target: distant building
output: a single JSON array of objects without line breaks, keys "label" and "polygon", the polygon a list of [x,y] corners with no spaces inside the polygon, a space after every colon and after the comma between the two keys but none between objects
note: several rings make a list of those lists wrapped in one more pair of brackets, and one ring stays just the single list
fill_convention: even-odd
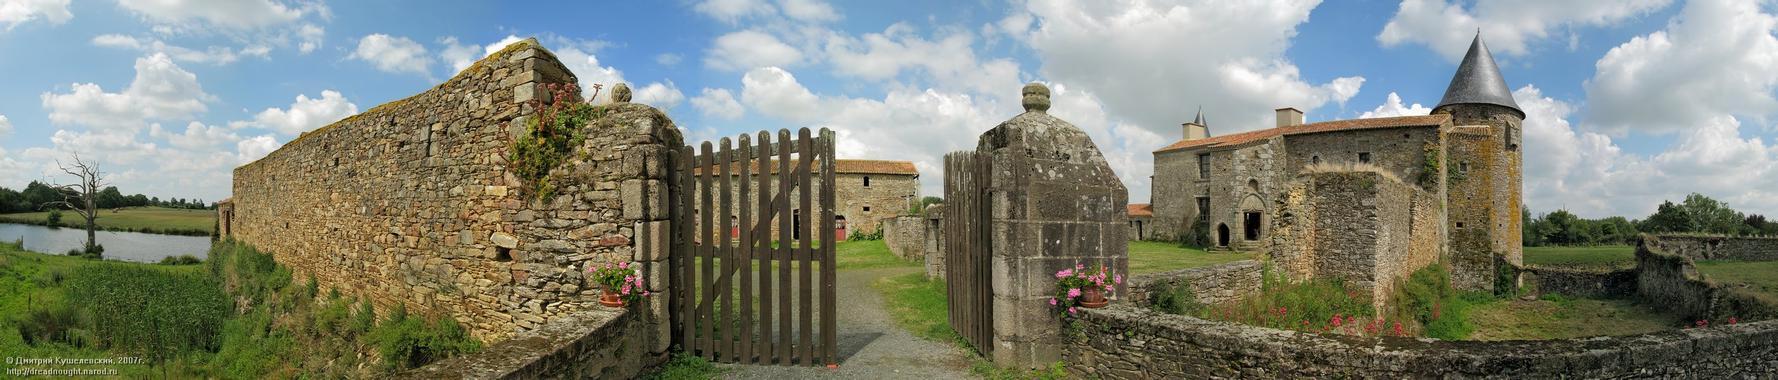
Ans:
[{"label": "distant building", "polygon": [[1429,115],[1303,123],[1304,113],[1293,108],[1277,109],[1275,127],[1213,137],[1201,111],[1193,121],[1183,124],[1183,139],[1154,151],[1152,235],[1161,239],[1205,238],[1211,246],[1266,252],[1285,273],[1301,278],[1334,274],[1386,296],[1394,280],[1441,259],[1451,265],[1454,285],[1469,290],[1494,289],[1497,264],[1521,264],[1521,123],[1525,119],[1478,34],[1441,101]]},{"label": "distant building", "polygon": [[1130,225],[1129,231],[1130,235],[1130,240],[1147,240],[1153,238],[1151,221],[1153,214],[1153,207],[1149,204],[1129,204],[1127,207],[1127,214]]},{"label": "distant building", "polygon": [[[840,159],[835,161],[835,221],[839,240],[854,233],[873,233],[879,230],[881,220],[908,213],[912,203],[918,200],[919,174],[913,163],[908,161]],[[799,197],[799,192],[793,190],[791,195],[793,214],[800,216],[793,223],[793,230],[804,221],[802,211],[795,202]],[[734,197],[740,186],[740,167],[731,167],[730,192]],[[756,197],[759,169],[749,166],[750,186]],[[733,230],[738,230],[740,209],[728,210]],[[776,161],[771,161],[769,172],[777,173]],[[775,192],[776,178],[770,178],[768,184]],[[757,202],[736,202],[737,205],[757,205]],[[694,210],[695,217],[701,218],[703,210]],[[719,214],[723,210],[711,210],[711,214]],[[812,182],[812,186],[819,189],[819,182]],[[694,196],[702,197],[702,193],[699,189]],[[778,224],[772,223],[774,235]],[[712,187],[719,187],[719,183],[713,183]]]}]

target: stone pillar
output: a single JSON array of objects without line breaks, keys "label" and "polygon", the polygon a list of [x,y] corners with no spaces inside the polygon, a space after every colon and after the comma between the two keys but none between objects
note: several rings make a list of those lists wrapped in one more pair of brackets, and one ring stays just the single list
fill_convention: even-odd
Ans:
[{"label": "stone pillar", "polygon": [[631,259],[640,266],[646,279],[648,290],[654,294],[639,307],[643,313],[642,320],[648,336],[643,342],[649,354],[664,354],[671,343],[669,317],[671,269],[668,260],[672,241],[670,214],[668,210],[672,150],[683,145],[683,137],[669,118],[656,108],[630,102],[631,96],[627,85],[619,83],[612,90],[614,104],[607,106],[606,120],[612,128],[603,132],[623,138],[604,148],[620,157],[618,190],[623,219],[632,223],[635,238],[632,243]]},{"label": "stone pillar", "polygon": [[[1101,263],[1121,274],[1127,274],[1127,191],[1088,135],[1071,124],[1046,113],[1049,106],[1049,89],[1033,82],[1022,89],[1025,112],[982,134],[976,151],[990,155],[993,171],[990,191],[991,277],[994,319],[993,360],[1001,366],[1040,367],[1060,360],[1063,321],[1047,302],[1055,290],[1054,272],[1080,264],[1091,268]],[[1123,294],[1128,287],[1119,284],[1116,294]]]}]

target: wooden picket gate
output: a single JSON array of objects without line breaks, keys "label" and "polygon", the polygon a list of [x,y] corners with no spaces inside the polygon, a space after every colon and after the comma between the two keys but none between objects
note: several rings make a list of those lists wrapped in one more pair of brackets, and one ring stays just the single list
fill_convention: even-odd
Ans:
[{"label": "wooden picket gate", "polygon": [[946,275],[950,326],[982,355],[991,357],[993,346],[993,319],[990,262],[991,252],[988,198],[992,171],[991,161],[987,155],[969,151],[949,153],[945,161],[945,215],[941,227],[944,235]]},{"label": "wooden picket gate", "polygon": [[[769,132],[761,131],[754,142],[745,134],[738,137],[739,147],[730,147],[731,139],[723,138],[714,151],[711,142],[703,142],[698,153],[688,145],[674,154],[676,190],[671,195],[674,234],[671,318],[673,340],[684,352],[714,361],[754,364],[803,365],[836,365],[836,357],[834,212],[834,133],[824,128],[816,138],[804,127],[793,141],[789,130],[779,130],[775,144]],[[812,214],[818,223],[805,219]]]}]

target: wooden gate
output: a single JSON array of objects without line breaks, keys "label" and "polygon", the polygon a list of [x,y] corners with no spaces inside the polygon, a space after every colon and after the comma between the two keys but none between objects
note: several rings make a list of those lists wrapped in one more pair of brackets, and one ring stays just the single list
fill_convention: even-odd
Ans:
[{"label": "wooden gate", "polygon": [[945,218],[941,221],[944,237],[947,290],[950,326],[982,355],[990,357],[993,347],[993,322],[989,228],[990,217],[988,196],[992,171],[990,158],[986,155],[968,151],[951,153],[945,157]]},{"label": "wooden gate", "polygon": [[[704,141],[697,153],[688,145],[675,153],[675,191],[671,196],[675,244],[671,254],[673,302],[670,306],[673,341],[686,353],[721,362],[791,365],[836,365],[835,260],[834,240],[797,237],[834,237],[834,133],[824,128],[816,138],[804,127],[794,141],[788,129],[778,131],[775,144],[769,132],[759,132],[756,143],[747,135],[739,135],[737,148],[726,137],[715,147]],[[816,223],[792,218],[817,217]]]}]

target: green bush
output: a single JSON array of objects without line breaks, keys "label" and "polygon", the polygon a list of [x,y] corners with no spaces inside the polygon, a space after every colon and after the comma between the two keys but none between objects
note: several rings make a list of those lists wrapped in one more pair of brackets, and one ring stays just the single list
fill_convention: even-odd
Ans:
[{"label": "green bush", "polygon": [[1451,287],[1448,269],[1444,264],[1435,264],[1412,273],[1408,279],[1398,285],[1392,304],[1397,308],[1398,319],[1413,319],[1423,327],[1424,336],[1447,340],[1459,340],[1467,338],[1474,328],[1469,321],[1468,314],[1473,305],[1486,302],[1490,296],[1480,293],[1461,293]]},{"label": "green bush", "polygon": [[52,343],[59,343],[79,347],[87,346],[92,338],[90,332],[91,320],[77,308],[64,302],[52,302],[40,307],[32,307],[28,312],[13,321],[25,343],[32,345],[42,345]]},{"label": "green bush", "polygon": [[283,329],[273,329],[274,316],[265,309],[261,308],[228,321],[223,326],[222,347],[209,364],[218,377],[236,379],[266,378],[271,371],[280,367],[289,359],[295,340]]},{"label": "green bush", "polygon": [[1204,305],[1199,302],[1189,283],[1181,282],[1173,286],[1150,294],[1150,305],[1154,310],[1166,313],[1182,315],[1192,315],[1203,309]]},{"label": "green bush", "polygon": [[218,279],[229,293],[251,300],[253,305],[258,305],[264,302],[273,294],[286,288],[290,283],[292,277],[288,268],[277,265],[270,254],[263,253],[248,245],[235,243],[232,239],[225,239],[213,246],[205,264],[212,277]]},{"label": "green bush", "polygon": [[367,299],[360,301],[358,311],[353,315],[354,319],[351,328],[355,335],[361,336],[368,333],[375,327],[376,319],[374,305]]},{"label": "green bush", "polygon": [[526,120],[526,132],[515,141],[508,159],[508,163],[515,175],[524,181],[524,194],[532,199],[548,199],[552,197],[555,189],[549,176],[551,170],[569,158],[574,148],[579,146],[585,138],[581,130],[589,121],[599,116],[592,105],[577,100],[579,92],[575,84],[570,83],[565,85],[551,84],[549,89],[557,101],[549,104],[535,102],[531,105],[540,111]]},{"label": "green bush", "polygon": [[699,356],[690,355],[683,353],[675,353],[670,360],[659,367],[646,372],[642,377],[646,379],[663,380],[678,380],[711,379],[727,371],[717,367],[710,362]]},{"label": "green bush", "polygon": [[202,263],[202,260],[190,255],[181,255],[177,256],[172,256],[166,257],[159,261],[159,264],[164,265],[190,265]]},{"label": "green bush", "polygon": [[[1355,334],[1379,335],[1389,332],[1379,327],[1387,322],[1376,320],[1370,297],[1347,288],[1343,282],[1337,279],[1321,278],[1295,283],[1267,266],[1263,275],[1261,292],[1254,296],[1201,309],[1197,314],[1202,318],[1237,322],[1252,325],[1283,329],[1317,331],[1339,330]],[[1351,322],[1333,323],[1334,316],[1368,323],[1362,328],[1354,327]]]},{"label": "green bush", "polygon": [[404,306],[398,306],[389,319],[372,330],[369,336],[381,355],[386,369],[401,370],[416,368],[437,360],[480,350],[480,343],[469,335],[455,320],[447,317],[431,322],[408,316]]},{"label": "green bush", "polygon": [[219,345],[219,330],[230,313],[229,299],[214,280],[203,276],[175,273],[122,264],[98,264],[83,267],[68,279],[67,299],[78,300],[91,312],[94,332],[101,344],[117,351],[140,354],[159,362],[188,351],[215,351]]},{"label": "green bush", "polygon": [[59,209],[51,209],[47,215],[47,220],[49,227],[54,228],[61,226],[61,220],[63,216],[63,212]]},{"label": "green bush", "polygon": [[859,230],[853,231],[847,238],[848,241],[870,241],[883,240],[883,231],[880,227],[873,232],[866,233],[866,232]]}]

